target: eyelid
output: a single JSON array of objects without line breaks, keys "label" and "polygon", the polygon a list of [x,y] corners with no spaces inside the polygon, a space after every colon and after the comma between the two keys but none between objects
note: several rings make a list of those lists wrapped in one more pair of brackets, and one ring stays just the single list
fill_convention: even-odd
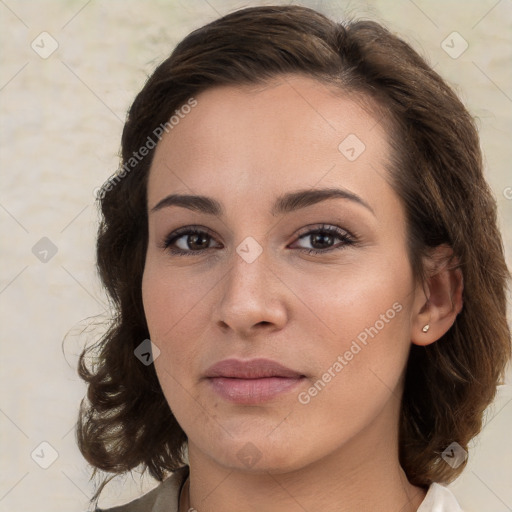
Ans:
[{"label": "eyelid", "polygon": [[296,236],[300,238],[306,235],[317,232],[327,232],[340,235],[345,235],[349,238],[357,238],[349,231],[339,226],[333,224],[327,223],[314,223],[316,224],[309,225],[301,228]]}]

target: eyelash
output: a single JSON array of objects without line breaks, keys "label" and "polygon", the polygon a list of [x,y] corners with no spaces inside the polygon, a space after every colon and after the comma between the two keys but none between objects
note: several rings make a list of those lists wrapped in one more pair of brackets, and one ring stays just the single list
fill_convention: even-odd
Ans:
[{"label": "eyelash", "polygon": [[[326,249],[313,249],[299,248],[300,251],[309,254],[324,254],[356,244],[356,239],[346,231],[331,225],[323,225],[320,227],[315,228],[298,235],[297,241],[316,234],[327,234],[339,238],[343,243],[335,247],[331,247]],[[196,226],[188,226],[179,229],[173,232],[166,237],[161,245],[161,248],[167,250],[174,255],[181,256],[192,256],[202,254],[211,248],[196,250],[186,250],[171,248],[172,244],[185,235],[206,235],[211,238],[213,238],[206,229]]]}]

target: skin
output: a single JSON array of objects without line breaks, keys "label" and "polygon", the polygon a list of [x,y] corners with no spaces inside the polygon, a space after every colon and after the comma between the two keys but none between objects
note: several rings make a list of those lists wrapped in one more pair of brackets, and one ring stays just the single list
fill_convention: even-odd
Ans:
[{"label": "skin", "polygon": [[[387,180],[386,159],[389,154],[385,131],[371,114],[343,91],[330,89],[308,77],[288,75],[263,86],[216,87],[197,95],[197,105],[158,144],[148,180],[149,239],[142,287],[145,312],[152,341],[162,352],[154,363],[166,400],[189,439],[190,485],[181,510],[193,507],[200,512],[261,511],[282,511],[416,511],[426,492],[410,484],[398,462],[398,421],[404,371],[411,343],[426,344],[436,341],[451,326],[460,307],[461,282],[457,275],[438,265],[437,275],[424,284],[415,282],[407,255],[404,207]],[[231,404],[215,393],[202,377],[208,366],[230,357],[241,359],[260,357],[272,359],[307,376],[296,389],[259,405]],[[345,198],[329,199],[285,214],[271,215],[275,198],[293,190],[341,187],[360,197],[369,207]],[[205,252],[179,256],[162,247],[165,238],[178,227],[201,225],[208,233]],[[221,218],[175,205],[151,211],[168,194],[194,194],[212,197],[224,206]],[[338,372],[332,370],[337,358],[347,352],[358,335],[381,319],[395,303],[401,308],[351,360]],[[351,235],[355,243],[346,245],[336,234],[326,236],[337,249],[310,256],[300,249],[325,247],[303,233],[322,225],[335,226]],[[367,148],[351,162],[337,148],[348,134],[355,134]],[[235,251],[247,236],[256,240],[263,252],[250,264]],[[306,393],[331,367],[331,380],[307,403],[301,403],[297,395]],[[198,250],[189,236],[182,236],[176,244],[184,250]],[[243,457],[249,442],[258,460],[250,466]],[[432,257],[431,267],[450,251],[442,247]],[[426,334],[421,328],[429,322],[430,328]]]}]

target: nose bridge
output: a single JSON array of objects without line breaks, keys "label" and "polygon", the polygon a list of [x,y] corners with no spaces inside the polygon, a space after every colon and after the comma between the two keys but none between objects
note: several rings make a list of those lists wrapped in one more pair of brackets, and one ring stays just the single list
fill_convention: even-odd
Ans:
[{"label": "nose bridge", "polygon": [[226,285],[224,295],[228,298],[230,297],[237,300],[241,306],[247,302],[252,302],[256,301],[261,302],[264,298],[265,289],[268,289],[268,282],[271,271],[268,265],[268,261],[267,254],[263,254],[263,247],[258,251],[249,243],[242,242],[233,254],[230,262],[230,266],[226,279]]},{"label": "nose bridge", "polygon": [[275,277],[268,261],[268,255],[261,246],[257,247],[251,239],[240,243],[230,259],[230,266],[225,277],[218,306],[217,320],[240,332],[249,330],[254,326],[263,322],[279,325],[284,321],[284,306],[279,300],[274,283]]}]

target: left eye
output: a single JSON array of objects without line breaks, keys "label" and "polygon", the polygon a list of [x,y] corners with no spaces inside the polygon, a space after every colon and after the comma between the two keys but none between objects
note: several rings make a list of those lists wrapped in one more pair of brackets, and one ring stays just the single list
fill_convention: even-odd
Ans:
[{"label": "left eye", "polygon": [[[334,226],[325,226],[309,231],[299,237],[298,241],[307,241],[312,248],[303,247],[304,251],[311,254],[316,254],[325,253],[333,250],[340,249],[348,245],[353,245],[355,242],[351,236],[346,232]],[[336,238],[341,241],[335,246],[335,243]]]}]

